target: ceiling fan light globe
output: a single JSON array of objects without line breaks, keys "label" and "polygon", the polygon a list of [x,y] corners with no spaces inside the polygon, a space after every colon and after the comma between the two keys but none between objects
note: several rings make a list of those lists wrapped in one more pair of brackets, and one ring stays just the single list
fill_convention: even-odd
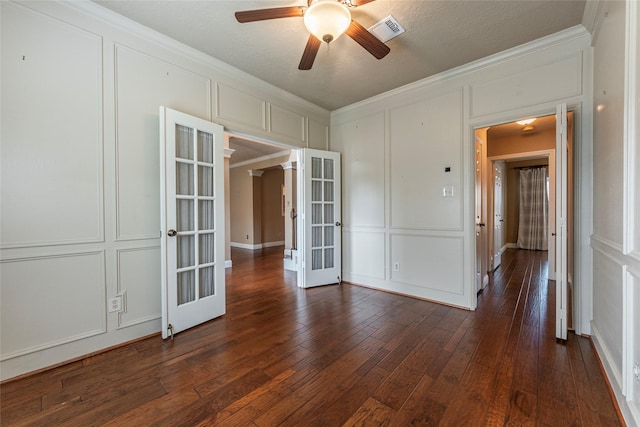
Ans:
[{"label": "ceiling fan light globe", "polygon": [[336,39],[346,31],[351,23],[351,14],[347,7],[340,3],[334,0],[316,0],[306,11],[304,15],[304,24],[308,31],[320,40],[329,43]]}]

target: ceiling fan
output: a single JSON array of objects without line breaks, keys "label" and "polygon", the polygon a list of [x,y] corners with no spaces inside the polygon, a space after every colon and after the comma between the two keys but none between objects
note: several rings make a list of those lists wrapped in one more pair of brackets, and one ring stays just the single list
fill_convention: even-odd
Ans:
[{"label": "ceiling fan", "polygon": [[390,52],[390,48],[357,22],[351,19],[349,8],[360,6],[375,0],[308,0],[307,6],[295,6],[260,9],[236,12],[235,16],[238,22],[242,23],[290,17],[303,17],[305,26],[310,34],[298,68],[303,71],[311,69],[322,41],[328,44],[344,33],[353,39],[376,58],[381,59]]}]

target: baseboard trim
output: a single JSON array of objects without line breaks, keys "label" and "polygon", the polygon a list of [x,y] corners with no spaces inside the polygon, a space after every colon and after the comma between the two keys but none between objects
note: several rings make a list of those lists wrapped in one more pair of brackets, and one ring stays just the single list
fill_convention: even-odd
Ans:
[{"label": "baseboard trim", "polygon": [[594,341],[592,336],[586,336],[589,340],[592,349],[595,355],[600,370],[604,378],[607,388],[607,390],[613,403],[619,421],[622,426],[627,425],[622,411],[620,407],[613,387],[610,381],[605,368],[599,355],[597,347]]},{"label": "baseboard trim", "polygon": [[2,385],[15,381],[27,378],[64,366],[85,360],[110,351],[130,345],[156,336],[161,337],[161,332],[156,332],[151,334],[140,337],[121,343],[108,347],[70,359],[48,366],[13,377],[0,381],[0,385]]},{"label": "baseboard trim", "polygon": [[253,244],[248,244],[236,242],[230,242],[230,246],[236,248],[252,250],[257,250],[265,248],[280,246],[284,246],[284,241],[276,241],[274,242],[269,242],[252,245]]},{"label": "baseboard trim", "polygon": [[611,355],[603,344],[599,338],[601,335],[598,329],[592,322],[591,329],[592,330],[591,341],[598,363],[602,372],[610,394],[614,403],[614,407],[623,426],[627,425],[625,420],[629,420],[636,423],[640,420],[634,418],[634,412],[623,394],[621,386],[622,382],[621,373],[617,374],[610,363],[612,359]]}]

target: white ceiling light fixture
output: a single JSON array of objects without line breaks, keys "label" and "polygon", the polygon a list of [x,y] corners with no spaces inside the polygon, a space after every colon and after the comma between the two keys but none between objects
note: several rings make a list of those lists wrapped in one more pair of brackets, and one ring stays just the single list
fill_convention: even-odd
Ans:
[{"label": "white ceiling light fixture", "polygon": [[336,39],[346,31],[351,23],[351,16],[350,12],[346,6],[334,0],[317,0],[304,12],[304,22],[306,29],[319,40],[329,43]]},{"label": "white ceiling light fixture", "polygon": [[535,118],[528,118],[530,119],[521,120],[516,122],[518,125],[525,126],[529,125],[535,121],[537,119]]}]

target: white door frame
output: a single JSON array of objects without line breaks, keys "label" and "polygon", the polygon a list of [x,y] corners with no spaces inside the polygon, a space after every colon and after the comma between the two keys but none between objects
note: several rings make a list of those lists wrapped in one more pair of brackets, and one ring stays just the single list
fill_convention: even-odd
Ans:
[{"label": "white door frame", "polygon": [[[581,102],[574,99],[573,102],[566,102],[568,111],[573,112],[573,138],[574,180],[573,198],[575,202],[574,228],[575,232],[573,282],[573,325],[577,334],[591,333],[589,321],[592,317],[592,301],[591,297],[592,283],[589,271],[591,267],[591,254],[588,243],[592,230],[592,209],[591,181],[593,173],[589,166],[592,158],[592,145],[587,122],[590,115],[583,112]],[[562,100],[540,106],[519,110],[517,116],[512,112],[494,115],[490,117],[469,122],[469,143],[468,148],[471,161],[467,163],[471,190],[469,197],[470,208],[466,220],[470,227],[469,239],[475,239],[475,195],[473,190],[475,185],[475,133],[478,129],[516,121],[526,117],[537,117],[555,115],[557,106]],[[468,288],[471,309],[477,308],[478,295],[475,291],[475,277],[476,265],[472,263],[469,275],[470,280],[464,285]],[[475,243],[469,245],[472,260],[476,260]]]}]

